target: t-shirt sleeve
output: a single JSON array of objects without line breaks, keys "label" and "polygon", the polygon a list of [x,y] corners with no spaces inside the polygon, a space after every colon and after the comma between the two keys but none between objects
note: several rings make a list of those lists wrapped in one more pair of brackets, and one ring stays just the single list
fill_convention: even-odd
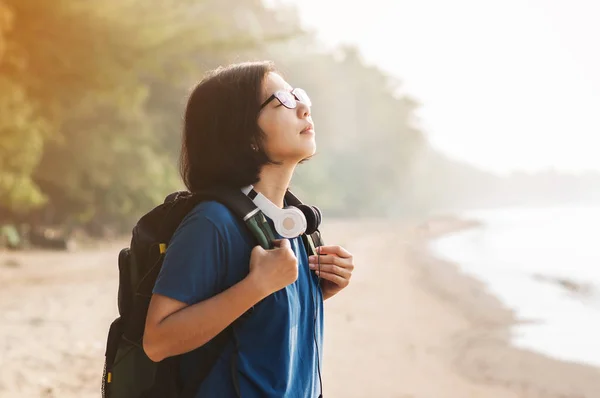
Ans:
[{"label": "t-shirt sleeve", "polygon": [[190,305],[209,298],[219,293],[219,281],[222,273],[221,269],[224,265],[224,260],[223,242],[215,224],[207,218],[203,212],[196,209],[185,218],[174,234],[167,248],[163,264],[156,281],[153,292],[184,302]]}]

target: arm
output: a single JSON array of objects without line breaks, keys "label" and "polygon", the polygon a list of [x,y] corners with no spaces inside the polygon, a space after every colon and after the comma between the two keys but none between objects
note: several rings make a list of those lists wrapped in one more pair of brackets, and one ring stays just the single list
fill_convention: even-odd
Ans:
[{"label": "arm", "polygon": [[168,357],[184,353],[200,347],[213,338],[247,310],[266,296],[252,278],[250,275],[225,291],[203,301],[189,306],[185,303],[159,294],[154,294],[150,302],[143,341],[143,346],[146,353],[151,360],[158,362]]},{"label": "arm", "polygon": [[143,346],[148,357],[154,361],[159,361],[167,357],[189,351],[201,346],[215,336],[259,300],[259,294],[254,291],[251,282],[243,279],[237,284],[222,292],[224,262],[228,243],[222,238],[218,228],[211,220],[214,209],[202,203],[199,208],[194,209],[182,222],[171,239],[159,274],[156,281],[147,314],[143,340]]}]

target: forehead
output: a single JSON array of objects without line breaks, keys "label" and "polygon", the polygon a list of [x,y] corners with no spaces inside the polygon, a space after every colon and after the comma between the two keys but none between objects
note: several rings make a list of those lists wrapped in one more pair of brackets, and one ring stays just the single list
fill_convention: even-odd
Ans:
[{"label": "forehead", "polygon": [[278,74],[274,72],[269,72],[264,80],[263,87],[262,100],[265,100],[275,92],[279,90],[286,90],[291,91],[292,87]]}]

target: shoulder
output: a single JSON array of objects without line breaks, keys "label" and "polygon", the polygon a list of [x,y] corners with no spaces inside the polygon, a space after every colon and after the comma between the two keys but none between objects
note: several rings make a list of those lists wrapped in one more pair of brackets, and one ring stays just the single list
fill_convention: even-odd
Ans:
[{"label": "shoulder", "polygon": [[181,226],[189,225],[199,227],[205,230],[209,228],[217,232],[221,239],[228,240],[235,236],[244,235],[243,229],[244,227],[243,220],[239,219],[227,206],[217,201],[210,200],[204,201],[196,205],[184,219]]},{"label": "shoulder", "polygon": [[219,202],[210,200],[211,201],[204,201],[196,205],[187,216],[186,219],[208,222],[216,226],[231,227],[237,226],[237,219],[233,212],[226,206]]},{"label": "shoulder", "polygon": [[237,230],[235,217],[225,205],[215,202],[204,202],[197,205],[185,215],[170,240],[167,248],[165,257],[153,291],[189,304],[203,300],[217,293],[222,285],[227,268],[232,245],[240,246],[232,238],[231,230]]}]

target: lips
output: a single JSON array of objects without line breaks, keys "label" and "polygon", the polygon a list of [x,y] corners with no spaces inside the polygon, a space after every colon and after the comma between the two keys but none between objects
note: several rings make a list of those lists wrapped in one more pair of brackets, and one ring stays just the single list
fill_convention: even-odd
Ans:
[{"label": "lips", "polygon": [[313,130],[314,132],[314,125],[312,124],[310,124],[304,128],[300,133],[300,134],[308,132],[308,131]]}]

